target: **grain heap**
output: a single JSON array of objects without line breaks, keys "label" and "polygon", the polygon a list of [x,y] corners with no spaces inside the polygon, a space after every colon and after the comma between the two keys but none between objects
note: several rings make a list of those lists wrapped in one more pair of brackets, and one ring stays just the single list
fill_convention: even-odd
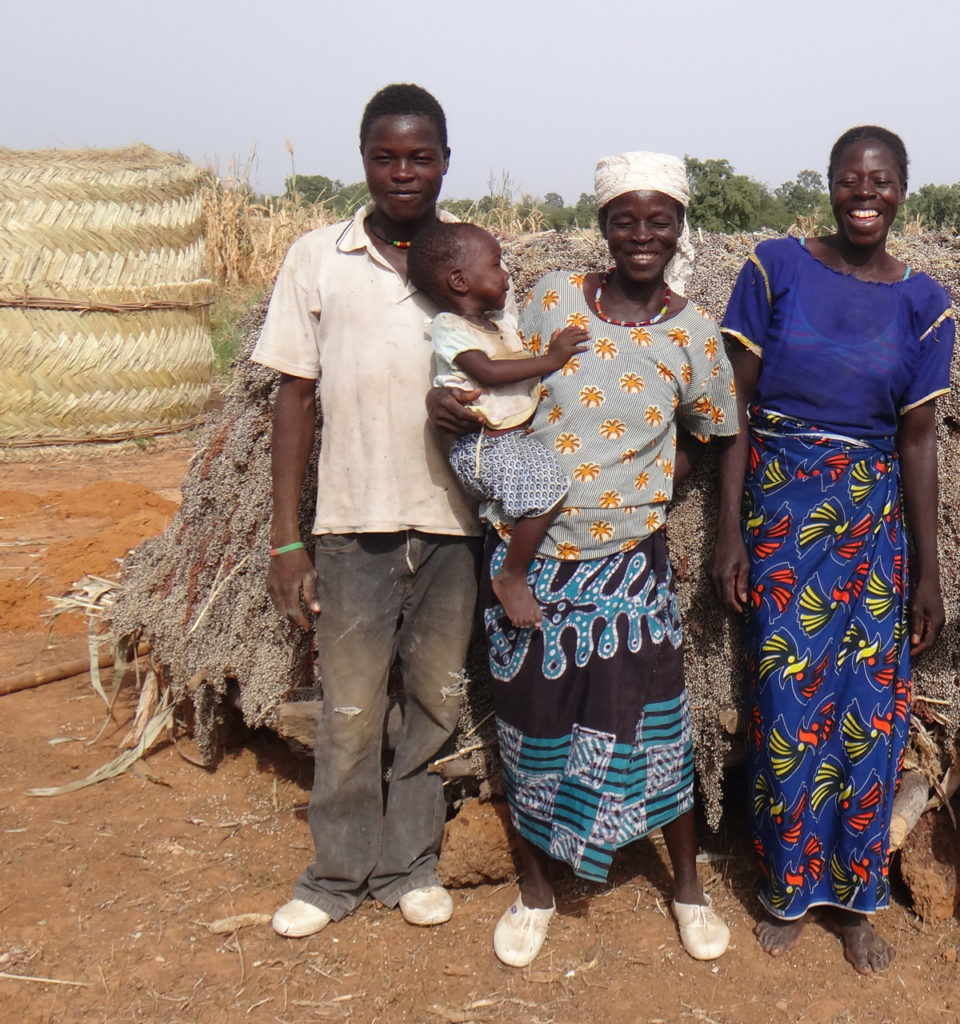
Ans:
[{"label": "grain heap", "polygon": [[138,146],[120,150],[0,151],[0,389],[5,397],[0,413],[0,445],[5,448],[119,439],[170,431],[190,423],[200,414],[208,394],[212,365],[208,323],[211,283],[204,276],[204,253],[200,199],[200,172],[181,157]]},{"label": "grain heap", "polygon": [[[236,363],[236,380],[219,420],[205,434],[184,485],[184,507],[164,536],[143,544],[127,562],[118,596],[115,629],[119,635],[146,635],[178,701],[191,693],[199,711],[196,736],[201,747],[211,752],[218,707],[231,679],[238,683],[240,705],[247,723],[270,722],[272,712],[295,685],[314,685],[308,639],[282,624],[271,608],[263,584],[267,561],[269,508],[269,410],[275,386],[274,374],[246,361],[262,319],[262,308],[247,324],[245,349]],[[668,529],[686,630],[686,669],[696,733],[696,762],[709,821],[715,826],[720,818],[722,768],[734,742],[730,733],[740,701],[741,658],[735,624],[717,608],[706,572],[711,555],[716,502],[709,457],[682,489],[670,513]],[[960,688],[957,684],[960,642],[956,626],[960,605],[960,384],[955,374],[953,394],[938,403],[941,470],[941,560],[949,625],[936,648],[917,665],[915,680],[916,714],[926,724],[939,723],[940,756],[945,757],[960,721]],[[545,234],[504,244],[504,255],[520,294],[543,273],[552,269],[598,269],[607,263],[606,246],[599,237]],[[738,270],[761,236],[704,235],[696,242],[698,255],[689,295],[716,316],[721,316]],[[919,270],[928,269],[955,291],[960,291],[956,240],[897,239],[896,252]],[[464,732],[480,721],[490,708],[482,650],[475,645],[467,666],[473,681],[464,715]],[[483,774],[496,771],[496,754],[488,749],[478,767]],[[309,501],[301,505],[301,529],[307,537],[312,518]],[[944,767],[928,753],[925,767],[932,777]],[[490,748],[490,730],[481,733]]]}]

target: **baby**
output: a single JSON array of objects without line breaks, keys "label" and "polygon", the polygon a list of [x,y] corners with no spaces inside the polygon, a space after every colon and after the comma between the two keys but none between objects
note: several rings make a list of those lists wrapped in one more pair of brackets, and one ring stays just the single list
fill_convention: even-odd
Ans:
[{"label": "baby", "polygon": [[490,582],[513,625],[524,628],[540,625],[541,610],[527,583],[528,568],[570,483],[551,454],[525,430],[539,401],[540,377],[563,367],[572,356],[586,350],[587,330],[572,326],[553,332],[546,355],[527,354],[516,331],[487,317],[487,312],[504,309],[510,278],[502,266],[500,245],[492,235],[472,224],[440,222],[417,236],[408,253],[409,280],[444,310],[433,318],[432,341],[438,363],[434,385],[481,391],[468,408],[483,418],[481,429],[457,439],[450,450],[450,463],[467,492],[481,499],[497,501],[515,522],[502,569]]}]

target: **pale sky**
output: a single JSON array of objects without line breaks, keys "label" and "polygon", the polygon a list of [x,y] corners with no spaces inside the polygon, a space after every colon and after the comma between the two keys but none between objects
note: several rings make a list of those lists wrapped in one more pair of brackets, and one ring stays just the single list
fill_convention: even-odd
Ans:
[{"label": "pale sky", "polygon": [[372,0],[276,0],[270,5],[244,0],[173,0],[145,5],[134,0],[21,0],[5,4],[0,90],[5,102],[0,144],[12,148],[121,146],[138,140],[219,167],[221,174],[255,156],[250,182],[261,191],[279,192],[292,167],[284,140],[293,144],[297,172],[355,181],[362,177],[356,134],[364,103],[380,86],[395,81],[414,81],[433,91],[446,110],[453,154],[443,196],[478,198],[505,171],[520,190],[536,195],[558,191],[569,205],[592,186],[593,167],[600,155],[642,148],[730,161],[738,172],[776,186],[808,167],[824,174],[830,145],[841,132],[854,124],[879,123],[903,135],[910,155],[910,186],[960,182],[960,82],[953,50],[960,35],[960,5],[941,0],[881,0],[845,6],[833,0],[658,0],[451,3]]}]

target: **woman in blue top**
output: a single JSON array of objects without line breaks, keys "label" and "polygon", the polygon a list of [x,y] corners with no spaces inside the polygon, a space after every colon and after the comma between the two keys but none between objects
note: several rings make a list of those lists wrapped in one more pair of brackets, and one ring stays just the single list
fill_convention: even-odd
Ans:
[{"label": "woman in blue top", "polygon": [[[718,590],[730,609],[746,613],[748,743],[753,840],[763,873],[760,898],[770,917],[755,928],[764,950],[779,956],[796,943],[813,907],[825,907],[825,922],[841,935],[846,957],[861,974],[884,970],[895,954],[864,916],[888,904],[888,825],[909,725],[910,659],[932,644],[944,623],[937,552],[937,455],[933,399],[947,391],[954,332],[949,296],[936,282],[904,265],[886,251],[887,234],[907,191],[907,156],[899,136],[872,125],[846,131],[832,149],[828,177],[837,234],[824,238],[771,240],[760,244],[737,281],[722,327],[736,348],[733,358],[742,431],[721,458],[721,508],[714,575]],[[908,586],[908,547],[901,517],[901,492],[914,547]]]}]

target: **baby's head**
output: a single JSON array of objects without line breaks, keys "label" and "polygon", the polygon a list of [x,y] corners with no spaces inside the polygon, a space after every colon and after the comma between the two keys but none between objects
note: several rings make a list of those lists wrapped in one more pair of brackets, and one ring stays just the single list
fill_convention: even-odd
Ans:
[{"label": "baby's head", "polygon": [[501,267],[501,247],[492,235],[475,225],[467,223],[447,223],[438,221],[415,237],[408,252],[408,275],[412,284],[423,292],[443,310],[461,313],[476,313],[503,308],[509,287],[509,274]]}]

